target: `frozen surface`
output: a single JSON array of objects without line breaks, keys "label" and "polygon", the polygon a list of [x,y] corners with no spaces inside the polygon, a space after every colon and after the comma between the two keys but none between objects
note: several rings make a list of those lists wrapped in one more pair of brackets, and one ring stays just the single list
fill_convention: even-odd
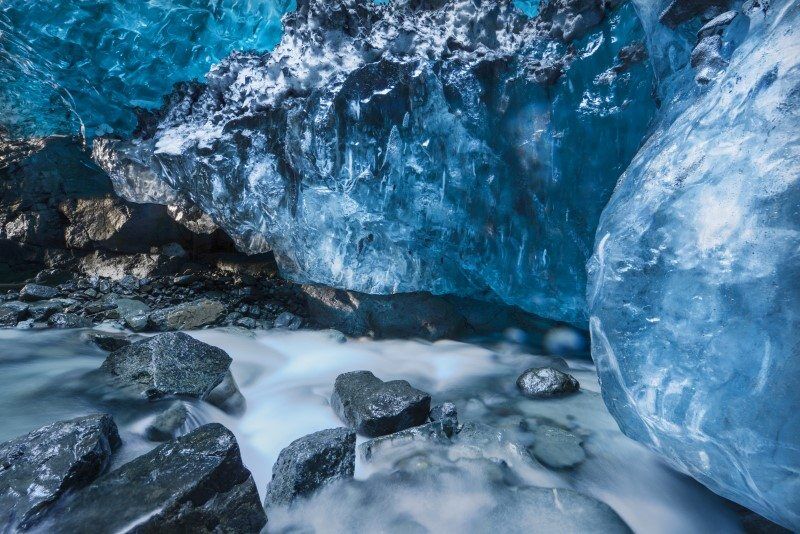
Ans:
[{"label": "frozen surface", "polygon": [[[645,37],[631,2],[606,11],[600,2],[557,3],[532,20],[509,1],[455,0],[450,2],[398,0],[384,5],[365,0],[305,0],[285,20],[282,41],[270,54],[234,53],[211,69],[204,84],[185,84],[172,93],[165,108],[149,117],[133,141],[97,140],[95,157],[126,190],[150,188],[130,184],[160,179],[202,207],[248,251],[274,250],[283,273],[294,280],[380,294],[423,290],[506,302],[550,318],[586,324],[585,269],[599,214],[625,166],[639,147],[654,110],[653,76],[641,43]],[[583,9],[577,16],[567,4]]]},{"label": "frozen surface", "polygon": [[800,529],[800,350],[800,52],[800,4],[774,0],[767,9],[748,9],[749,32],[717,79],[698,91],[689,91],[683,106],[666,118],[627,169],[601,220],[590,270],[589,299],[593,347],[606,403],[626,434],[648,445],[715,491],[793,529]]},{"label": "frozen surface", "polygon": [[132,107],[156,108],[175,82],[200,78],[214,62],[236,49],[270,49],[280,39],[280,15],[293,7],[293,0],[4,0],[0,6],[0,125],[20,137],[84,132],[90,137],[107,133],[129,134],[137,122]]}]

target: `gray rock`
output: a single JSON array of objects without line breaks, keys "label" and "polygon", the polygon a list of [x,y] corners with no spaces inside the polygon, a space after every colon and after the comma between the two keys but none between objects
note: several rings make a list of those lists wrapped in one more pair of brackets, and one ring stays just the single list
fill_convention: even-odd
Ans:
[{"label": "gray rock", "polygon": [[232,359],[222,350],[199,341],[183,333],[167,333],[148,338],[112,352],[103,363],[100,369],[114,377],[122,385],[131,388],[150,399],[158,398],[169,395],[181,395],[189,397],[204,398],[224,379]]},{"label": "gray rock", "polygon": [[111,352],[128,346],[132,343],[128,336],[121,334],[117,334],[105,332],[94,331],[87,334],[88,340],[103,350]]},{"label": "gray rock", "polygon": [[36,321],[45,321],[54,314],[62,311],[65,307],[63,303],[55,299],[51,300],[40,301],[32,303],[28,309],[29,316]]},{"label": "gray rock", "polygon": [[673,28],[697,16],[710,13],[715,15],[723,11],[727,10],[730,5],[730,0],[673,0],[665,10],[661,14],[659,18],[660,22],[672,28]]},{"label": "gray rock", "polygon": [[0,326],[14,326],[19,322],[25,319],[28,315],[28,305],[23,303],[17,303],[21,306],[14,305],[15,303],[9,302],[0,307]]},{"label": "gray rock", "polygon": [[96,414],[51,424],[0,445],[0,532],[13,532],[27,529],[35,525],[64,493],[86,487],[109,466],[112,451],[121,444],[116,425],[110,415]]},{"label": "gray rock", "polygon": [[425,423],[430,411],[430,395],[414,388],[406,381],[400,380],[384,382],[368,371],[356,371],[339,375],[335,381],[334,390],[331,400],[331,406],[340,418],[360,434],[370,437],[375,437],[389,434]]},{"label": "gray rock", "polygon": [[272,478],[267,490],[265,507],[287,505],[298,498],[308,496],[320,488],[333,482],[353,477],[355,462],[355,447],[356,435],[354,431],[344,428],[335,428],[321,431],[308,435],[294,441],[281,451],[273,468]]},{"label": "gray rock", "polygon": [[391,434],[366,441],[358,446],[359,456],[365,461],[371,461],[377,456],[384,455],[398,448],[406,449],[410,445],[414,443],[436,443],[442,445],[450,445],[450,439],[454,434],[453,428],[442,421],[438,421],[410,428]]},{"label": "gray rock", "polygon": [[202,298],[197,300],[154,311],[150,315],[149,327],[158,331],[191,330],[214,324],[225,316],[226,308],[222,302],[212,299]]},{"label": "gray rock", "polygon": [[213,423],[201,427],[173,441],[166,443],[101,477],[88,487],[62,503],[45,526],[47,532],[76,534],[130,532],[213,532],[218,533],[259,532],[267,522],[252,476],[242,463],[238,445],[233,434],[222,425]]},{"label": "gray rock", "polygon": [[555,469],[565,469],[572,468],[583,462],[586,456],[581,439],[569,432],[560,428],[546,425],[541,425],[534,430],[535,441],[529,449],[535,458],[548,467]]},{"label": "gray rock", "polygon": [[279,328],[291,330],[296,330],[301,327],[303,322],[301,318],[289,312],[283,312],[275,319],[274,324],[274,328]]},{"label": "gray rock", "polygon": [[75,328],[86,328],[92,326],[92,322],[90,319],[74,313],[57,313],[48,318],[48,323],[51,327],[68,329]]},{"label": "gray rock", "polygon": [[579,390],[579,383],[575,378],[570,375],[549,367],[544,367],[540,368],[532,368],[527,370],[521,374],[516,383],[518,388],[526,397],[533,398],[545,398],[563,395],[575,392]]},{"label": "gray rock", "polygon": [[59,290],[49,286],[31,283],[32,284],[27,284],[21,289],[19,297],[21,301],[28,302],[32,302],[51,299],[55,298],[59,296]]},{"label": "gray rock", "polygon": [[239,389],[231,372],[229,370],[223,379],[204,399],[211,404],[216,406],[227,413],[234,415],[240,415],[244,413],[246,409],[246,401]]},{"label": "gray rock", "polygon": [[183,402],[177,401],[159,415],[149,424],[145,430],[146,438],[152,441],[168,441],[176,437],[178,431],[186,420],[188,413],[186,407]]}]

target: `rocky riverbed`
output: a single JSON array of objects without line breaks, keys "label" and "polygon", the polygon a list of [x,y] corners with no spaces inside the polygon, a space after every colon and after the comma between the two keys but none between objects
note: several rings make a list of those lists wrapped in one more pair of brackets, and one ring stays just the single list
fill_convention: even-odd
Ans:
[{"label": "rocky riverbed", "polygon": [[[89,525],[108,525],[105,531],[174,530],[241,532],[310,532],[375,531],[390,532],[577,531],[600,528],[605,532],[664,532],[751,531],[752,515],[744,518],[731,504],[669,468],[644,448],[623,436],[603,405],[592,364],[586,359],[536,355],[513,334],[477,343],[374,340],[348,337],[334,330],[252,330],[230,327],[151,336],[113,328],[113,321],[98,329],[0,330],[0,409],[3,413],[0,481],[4,528],[54,532],[82,532]],[[528,376],[559,377],[535,383],[540,394],[531,399]],[[175,364],[203,355],[204,366]],[[233,411],[223,401],[237,395],[243,399]],[[369,428],[368,437],[346,427]]]}]

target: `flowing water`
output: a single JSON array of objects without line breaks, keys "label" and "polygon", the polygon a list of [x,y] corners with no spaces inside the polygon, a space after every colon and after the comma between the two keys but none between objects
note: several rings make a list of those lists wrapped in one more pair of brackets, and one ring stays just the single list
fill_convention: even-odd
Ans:
[{"label": "flowing water", "polygon": [[[224,349],[233,358],[232,371],[249,406],[242,417],[232,417],[203,402],[187,402],[190,414],[184,432],[209,421],[222,422],[238,436],[243,458],[263,495],[279,451],[295,439],[311,432],[342,425],[328,405],[335,377],[343,372],[367,368],[383,379],[404,379],[432,394],[434,402],[452,401],[457,405],[461,422],[472,421],[503,429],[503,439],[473,456],[500,459],[504,464],[479,463],[447,449],[413,444],[368,462],[357,460],[356,481],[351,487],[327,490],[292,510],[270,513],[270,531],[390,530],[386,523],[390,518],[395,531],[406,532],[424,529],[435,532],[476,531],[498,502],[506,502],[520,484],[551,488],[572,488],[609,504],[637,533],[740,531],[738,519],[720,498],[661,462],[655,455],[622,435],[603,405],[593,366],[589,360],[568,360],[532,355],[509,343],[477,344],[449,341],[430,343],[416,340],[386,341],[347,339],[328,331],[268,331],[255,333],[217,328],[190,333],[196,338]],[[101,410],[115,415],[124,444],[114,460],[117,466],[155,446],[142,437],[148,422],[171,401],[149,403],[118,399],[97,388],[87,374],[98,367],[107,354],[87,342],[81,331],[39,331],[1,330],[0,335],[0,442],[54,421]],[[532,439],[530,429],[543,422],[567,428],[582,438],[588,459],[574,469],[562,472],[545,469],[524,451]],[[527,400],[515,388],[515,379],[525,368],[542,365],[566,366],[581,383],[581,393],[556,400]],[[387,473],[423,464],[437,467],[435,478],[406,478],[400,484]],[[523,506],[506,512],[520,514]]]}]

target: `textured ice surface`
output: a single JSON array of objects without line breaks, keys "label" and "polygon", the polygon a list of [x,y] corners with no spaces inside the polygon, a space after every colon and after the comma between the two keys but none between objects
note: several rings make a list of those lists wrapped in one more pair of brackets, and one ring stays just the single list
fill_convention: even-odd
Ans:
[{"label": "textured ice surface", "polygon": [[400,0],[379,6],[367,0],[305,0],[284,21],[283,39],[271,54],[235,53],[212,68],[204,84],[185,84],[172,93],[165,108],[148,118],[133,141],[101,140],[95,144],[97,159],[127,191],[150,188],[135,184],[160,178],[209,213],[246,251],[274,250],[283,273],[294,279],[372,293],[426,291],[504,301],[548,317],[585,324],[585,270],[599,214],[623,169],[639,146],[654,109],[652,71],[641,51],[644,34],[630,2],[606,12],[602,2],[554,2],[533,20],[507,0]]},{"label": "textured ice surface", "polygon": [[607,405],[626,433],[669,458],[672,463],[721,494],[791,528],[800,528],[800,247],[800,3],[774,0],[766,9],[749,10],[749,33],[717,80],[699,89],[687,89],[683,106],[671,113],[630,164],[602,217],[590,270],[589,302],[593,349]]},{"label": "textured ice surface", "polygon": [[104,133],[129,133],[136,122],[132,107],[157,107],[174,82],[202,77],[211,65],[235,49],[268,49],[276,44],[280,36],[280,14],[293,7],[293,0],[3,0],[0,4],[0,126],[10,130],[16,136],[80,133],[83,127],[89,137]]}]

